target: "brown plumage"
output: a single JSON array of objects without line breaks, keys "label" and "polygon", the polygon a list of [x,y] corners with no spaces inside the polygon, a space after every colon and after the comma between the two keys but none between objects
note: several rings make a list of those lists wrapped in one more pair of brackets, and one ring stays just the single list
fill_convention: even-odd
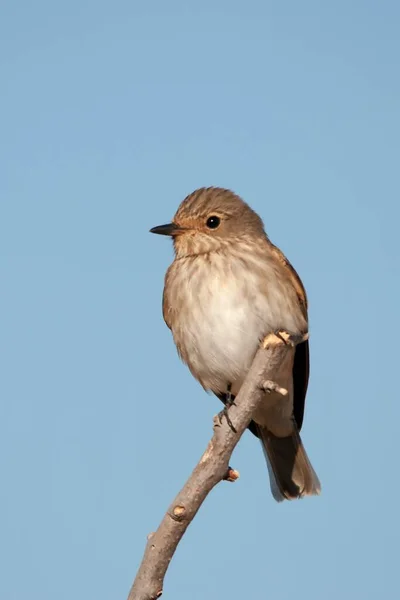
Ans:
[{"label": "brown plumage", "polygon": [[[261,340],[269,333],[282,329],[294,334],[302,334],[308,331],[307,296],[298,274],[280,250],[269,241],[260,218],[240,197],[228,190],[220,188],[201,188],[190,195],[181,203],[171,224],[154,228],[153,232],[173,236],[175,259],[166,274],[163,301],[163,314],[166,323],[171,330],[180,356],[203,387],[214,392],[223,402],[227,401],[228,390],[234,396],[238,393]],[[269,469],[272,493],[277,500],[296,498],[319,493],[320,484],[305,452],[299,433],[302,424],[309,369],[309,348],[306,342],[289,352],[277,376],[277,383],[290,391],[286,397],[270,394],[267,402],[258,409],[248,428],[261,440]]]}]

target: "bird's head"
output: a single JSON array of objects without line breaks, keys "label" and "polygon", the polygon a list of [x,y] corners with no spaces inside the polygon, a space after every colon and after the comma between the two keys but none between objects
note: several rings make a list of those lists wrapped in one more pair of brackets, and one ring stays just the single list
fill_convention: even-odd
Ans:
[{"label": "bird's head", "polygon": [[229,190],[215,187],[208,188],[200,188],[185,198],[179,207],[171,223],[155,227],[149,231],[153,233],[172,236],[177,257],[189,256],[211,252],[233,243],[254,241],[260,237],[266,238],[261,218],[238,196]]}]

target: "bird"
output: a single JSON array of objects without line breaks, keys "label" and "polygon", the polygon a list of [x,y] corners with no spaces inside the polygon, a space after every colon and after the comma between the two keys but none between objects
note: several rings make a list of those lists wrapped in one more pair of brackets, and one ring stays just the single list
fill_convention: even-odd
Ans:
[{"label": "bird", "polygon": [[[283,330],[292,335],[305,335],[308,331],[308,304],[306,292],[299,275],[280,249],[270,241],[261,218],[240,196],[228,189],[213,186],[199,188],[185,198],[179,206],[171,223],[150,228],[151,233],[172,237],[175,256],[165,275],[162,305],[163,317],[172,334],[179,355],[192,374],[206,391],[214,393],[224,404],[226,413],[238,393],[261,342],[268,334]],[[308,339],[288,351],[276,377],[276,383],[289,391],[285,397],[275,392],[268,393],[254,414],[248,428],[261,442],[267,463],[272,495],[277,502],[320,494],[320,482],[307,454],[300,436],[309,377],[309,344]]]}]

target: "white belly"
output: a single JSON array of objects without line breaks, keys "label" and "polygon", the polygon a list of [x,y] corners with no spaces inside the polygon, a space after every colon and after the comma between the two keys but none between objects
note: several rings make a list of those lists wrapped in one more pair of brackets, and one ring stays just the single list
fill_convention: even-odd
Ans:
[{"label": "white belly", "polygon": [[254,357],[260,339],[266,326],[265,322],[259,317],[243,299],[242,294],[231,294],[232,290],[215,294],[210,291],[195,318],[190,320],[185,338],[185,353],[188,357],[188,363],[192,371],[205,388],[215,391],[226,392],[228,383],[233,385],[232,392],[237,393]]},{"label": "white belly", "polygon": [[[279,283],[274,281],[274,274],[266,265],[265,274],[245,272],[243,277],[239,277],[232,264],[227,268],[226,263],[216,256],[208,265],[208,272],[205,278],[203,269],[194,272],[192,277],[177,282],[177,286],[169,290],[168,299],[169,303],[179,302],[179,310],[174,311],[176,316],[171,324],[172,331],[181,355],[193,374],[205,388],[217,392],[226,392],[229,382],[232,386],[232,393],[237,393],[250,367],[260,341],[266,334],[279,328],[286,328],[290,331],[298,331],[298,317],[288,310],[288,299]],[[266,286],[267,280],[271,280],[271,286]]]}]

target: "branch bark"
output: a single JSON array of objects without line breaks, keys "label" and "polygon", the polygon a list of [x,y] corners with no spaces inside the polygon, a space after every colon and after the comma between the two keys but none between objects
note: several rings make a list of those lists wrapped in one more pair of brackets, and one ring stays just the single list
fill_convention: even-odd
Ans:
[{"label": "branch bark", "polygon": [[216,484],[223,480],[234,481],[239,475],[229,467],[229,461],[235,447],[251,420],[252,416],[260,403],[265,397],[265,391],[275,390],[284,395],[288,392],[273,382],[289,348],[307,339],[308,335],[296,337],[291,336],[285,332],[280,331],[278,335],[272,334],[266,337],[256,354],[248,374],[233,405],[229,409],[229,416],[236,430],[231,429],[224,417],[221,423],[218,417],[214,417],[214,434],[205,452],[184,486],[173,501],[155,533],[149,535],[143,559],[129,594],[128,600],[155,600],[161,596],[165,574],[178,544],[206,497]]}]

